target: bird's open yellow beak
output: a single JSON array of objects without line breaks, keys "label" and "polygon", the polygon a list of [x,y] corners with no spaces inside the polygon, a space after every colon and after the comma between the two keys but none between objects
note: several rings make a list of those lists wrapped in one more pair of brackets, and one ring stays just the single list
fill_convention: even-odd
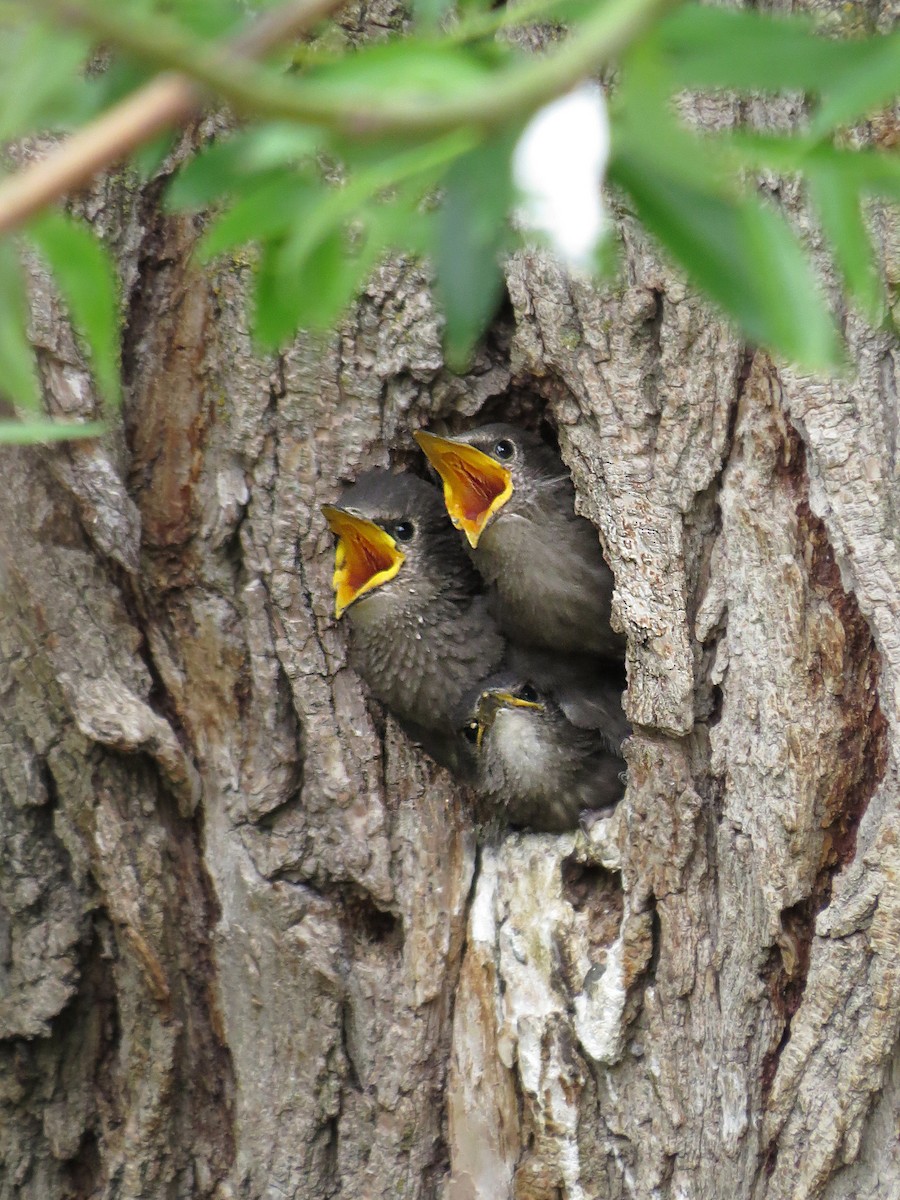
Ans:
[{"label": "bird's open yellow beak", "polygon": [[464,531],[471,546],[476,547],[483,531],[492,517],[512,495],[513,487],[510,472],[489,456],[465,443],[417,430],[413,436],[443,480],[446,509],[455,526]]},{"label": "bird's open yellow beak", "polygon": [[336,599],[335,612],[337,619],[360,596],[381,586],[396,575],[405,559],[392,537],[372,521],[331,505],[324,505],[321,510],[332,530],[338,538],[335,550],[335,565],[333,584]]},{"label": "bird's open yellow beak", "polygon": [[538,702],[527,701],[506,690],[493,688],[482,692],[478,702],[476,716],[478,724],[477,745],[480,749],[484,734],[491,726],[499,710],[505,707],[514,707],[530,709],[540,712],[544,710],[544,705]]}]

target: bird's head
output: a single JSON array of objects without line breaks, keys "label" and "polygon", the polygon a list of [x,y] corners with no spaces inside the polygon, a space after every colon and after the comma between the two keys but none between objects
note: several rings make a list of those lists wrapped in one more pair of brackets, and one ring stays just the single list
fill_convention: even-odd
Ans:
[{"label": "bird's head", "polygon": [[465,718],[460,731],[462,737],[479,754],[485,747],[485,740],[490,738],[495,725],[501,714],[508,715],[528,721],[545,713],[546,705],[537,688],[528,681],[490,681],[475,694],[470,694],[464,702]]},{"label": "bird's head", "polygon": [[342,495],[337,504],[321,506],[323,514],[337,538],[333,581],[336,617],[340,617],[349,609],[375,597],[400,603],[418,598],[427,605],[430,590],[439,587],[442,574],[450,578],[470,570],[451,531],[437,489],[415,476],[378,470],[366,473]]},{"label": "bird's head", "polygon": [[470,545],[475,549],[482,534],[513,496],[529,492],[537,481],[547,475],[547,461],[553,455],[535,434],[508,424],[500,423],[484,426],[450,438],[419,431],[414,434],[415,439],[443,481],[445,505],[453,524],[464,532]]}]

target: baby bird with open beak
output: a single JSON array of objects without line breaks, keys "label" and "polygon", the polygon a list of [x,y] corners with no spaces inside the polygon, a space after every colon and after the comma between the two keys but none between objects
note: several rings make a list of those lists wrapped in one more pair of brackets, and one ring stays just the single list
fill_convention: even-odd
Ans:
[{"label": "baby bird with open beak", "polygon": [[621,661],[624,655],[624,639],[611,628],[610,617],[614,578],[602,555],[597,532],[590,522],[574,512],[574,485],[560,457],[535,434],[507,424],[491,424],[448,439],[419,430],[414,437],[443,481],[446,508],[455,526],[464,532],[473,562],[492,591],[495,612],[503,630],[514,641],[559,651],[581,653]]},{"label": "baby bird with open beak", "polygon": [[371,689],[438,761],[453,768],[454,714],[463,695],[474,683],[497,670],[506,646],[480,590],[481,583],[447,518],[438,490],[416,476],[375,469],[365,474],[342,494],[339,502],[321,509],[337,539],[333,582],[338,618],[346,614],[352,626],[351,660]]},{"label": "baby bird with open beak", "polygon": [[497,805],[511,824],[545,832],[560,832],[575,828],[583,811],[612,807],[623,796],[625,763],[621,755],[621,745],[630,730],[622,709],[620,683],[613,679],[596,679],[580,685],[572,679],[559,685],[535,683],[520,673],[503,671],[473,688],[459,705],[460,737],[469,744],[470,769],[477,791],[491,803]]}]

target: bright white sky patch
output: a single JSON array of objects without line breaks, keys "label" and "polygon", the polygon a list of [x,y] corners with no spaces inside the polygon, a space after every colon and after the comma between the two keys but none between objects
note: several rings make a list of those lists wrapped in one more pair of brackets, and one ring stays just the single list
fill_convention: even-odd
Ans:
[{"label": "bright white sky patch", "polygon": [[601,192],[601,185],[609,155],[610,137],[605,99],[599,85],[589,83],[552,102],[537,112],[523,132],[515,148],[512,165],[514,181],[521,194],[519,216],[524,226],[546,235],[553,248],[569,267],[586,268],[606,225]]}]

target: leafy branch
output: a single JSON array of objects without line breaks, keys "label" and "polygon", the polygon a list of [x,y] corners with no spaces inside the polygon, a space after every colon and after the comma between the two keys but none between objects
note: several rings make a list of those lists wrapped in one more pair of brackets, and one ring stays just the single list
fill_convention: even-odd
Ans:
[{"label": "leafy branch", "polygon": [[[609,179],[686,275],[758,342],[806,367],[829,370],[841,362],[840,339],[803,249],[780,214],[757,195],[752,176],[761,169],[803,177],[850,299],[877,325],[889,318],[889,298],[879,277],[863,211],[868,199],[900,200],[900,162],[896,154],[850,149],[839,140],[841,129],[895,98],[900,77],[900,34],[856,39],[823,38],[806,21],[662,0],[526,0],[515,8],[492,10],[489,0],[460,0],[461,15],[454,21],[447,0],[419,0],[412,34],[326,56],[307,50],[289,65],[256,62],[337,11],[341,0],[297,0],[268,11],[247,30],[236,0],[103,3],[98,0],[37,0],[12,22],[30,58],[12,48],[7,72],[0,38],[0,101],[8,91],[10,119],[0,136],[17,137],[58,124],[60,114],[81,113],[78,130],[47,158],[0,183],[0,231],[12,229],[212,100],[228,102],[245,120],[240,131],[203,149],[169,187],[168,207],[216,209],[200,251],[206,258],[249,241],[258,247],[253,303],[257,337],[264,346],[281,346],[299,327],[326,328],[335,323],[381,257],[398,252],[427,257],[433,264],[448,364],[462,369],[491,315],[502,285],[502,259],[523,240],[508,218],[516,202],[509,164],[522,127],[535,111],[601,67],[616,67]],[[108,257],[83,227],[61,216],[41,219],[26,234],[51,267],[91,354],[98,383],[108,398],[117,392],[114,274]],[[810,122],[794,134],[703,134],[678,122],[672,100],[685,90],[801,92],[809,96]],[[26,411],[38,411],[38,393],[26,337],[24,292],[15,254],[0,241],[0,377],[9,396]],[[541,55],[523,56],[500,31],[543,18],[569,21],[568,34]],[[98,81],[82,69],[98,44],[112,54],[110,69]]]},{"label": "leafy branch", "polygon": [[[189,74],[174,74],[153,79],[69,138],[62,146],[37,163],[0,183],[0,234],[12,230],[48,204],[89,182],[92,177],[170,128],[187,120],[202,103],[203,95]],[[342,5],[345,0],[293,0],[258,20],[250,29],[210,55],[230,62],[241,57],[260,57],[284,41],[300,35]],[[60,16],[65,16],[65,5],[44,4],[45,9],[58,8]]]},{"label": "leafy branch", "polygon": [[[389,89],[363,98],[349,88],[337,89],[302,78],[289,80],[263,68],[254,67],[246,58],[211,53],[201,41],[187,37],[173,24],[157,16],[151,22],[132,14],[125,16],[99,5],[79,6],[64,0],[37,0],[39,4],[153,67],[181,71],[246,115],[315,124],[352,137],[437,134],[470,124],[488,131],[526,117],[540,105],[570,88],[588,73],[610,62],[634,41],[673,0],[608,0],[555,50],[539,58],[520,59],[488,73],[459,96],[430,95],[424,91],[393,101]],[[402,76],[392,83],[402,93]]]}]

